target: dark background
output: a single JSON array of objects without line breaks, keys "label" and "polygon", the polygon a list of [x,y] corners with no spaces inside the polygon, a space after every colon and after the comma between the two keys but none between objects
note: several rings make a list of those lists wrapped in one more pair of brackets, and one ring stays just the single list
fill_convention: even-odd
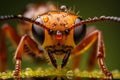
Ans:
[{"label": "dark background", "polygon": [[[57,3],[60,5],[62,5],[63,4],[68,6],[69,7],[75,7],[75,11],[77,12],[77,11],[81,12],[78,14],[84,19],[91,17],[98,16],[98,17],[102,15],[109,16],[116,16],[120,17],[120,0],[50,0]],[[100,22],[96,23],[88,24],[88,26],[91,25],[95,25],[98,29],[102,31],[103,36],[105,44],[106,56],[105,60],[106,64],[107,65],[109,70],[113,70],[117,69],[120,70],[120,38],[120,23],[110,22]],[[42,2],[42,0],[1,0],[0,3],[0,15],[17,14],[21,13],[21,12],[25,7],[27,4],[31,3]],[[14,54],[14,48],[12,49],[10,41],[7,41],[8,49],[8,56],[11,56],[7,59],[9,60],[8,64],[8,68],[13,69],[14,69],[14,64],[12,60],[12,58]],[[34,65],[29,61],[23,61],[23,67],[31,67],[31,65]],[[15,27],[17,21],[13,20],[15,21],[7,21],[7,23],[8,22]],[[6,21],[4,22],[0,22],[0,26],[2,26],[3,23],[6,23]],[[48,0],[44,0],[44,2],[48,2]],[[85,56],[88,54],[82,54]],[[84,60],[82,63],[84,64]],[[26,62],[28,63],[30,64],[26,64]],[[80,67],[84,67],[83,65]]]}]

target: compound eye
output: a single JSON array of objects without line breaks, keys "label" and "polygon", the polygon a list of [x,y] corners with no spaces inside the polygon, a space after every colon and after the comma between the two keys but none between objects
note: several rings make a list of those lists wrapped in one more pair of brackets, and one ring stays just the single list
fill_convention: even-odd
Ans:
[{"label": "compound eye", "polygon": [[[45,36],[44,30],[41,26],[34,24],[32,26],[32,33],[35,39],[41,44],[43,44],[44,40],[44,36]],[[36,20],[36,21],[41,23],[44,24],[41,18],[39,16]]]},{"label": "compound eye", "polygon": [[[76,27],[75,26],[74,33],[74,38],[75,44],[78,44],[85,35],[86,31],[86,25],[84,24]],[[76,17],[75,24],[76,24],[80,22],[81,20],[82,22],[82,19],[78,17],[77,19]]]}]

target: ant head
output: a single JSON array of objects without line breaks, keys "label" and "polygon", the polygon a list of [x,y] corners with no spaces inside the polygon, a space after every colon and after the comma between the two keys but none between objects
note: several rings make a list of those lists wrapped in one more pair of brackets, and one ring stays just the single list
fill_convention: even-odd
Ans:
[{"label": "ant head", "polygon": [[[64,12],[65,11],[61,12],[53,11],[54,12],[49,12],[45,14],[41,15],[38,17],[37,17],[35,21],[40,23],[44,25],[47,28],[43,28],[38,25],[34,24],[33,23],[32,30],[33,34],[36,39],[42,44],[44,40],[45,30],[46,29],[47,29],[47,33],[52,37],[54,37],[54,39],[58,40],[62,40],[64,36],[64,39],[68,37],[66,36],[71,36],[72,39],[72,35],[73,35],[75,43],[77,44],[81,39],[82,38],[85,36],[86,30],[86,26],[85,24],[79,25],[73,29],[70,29],[72,24],[73,25],[74,25],[82,21],[83,20],[79,17],[73,14]],[[71,32],[74,31],[73,33]]]}]

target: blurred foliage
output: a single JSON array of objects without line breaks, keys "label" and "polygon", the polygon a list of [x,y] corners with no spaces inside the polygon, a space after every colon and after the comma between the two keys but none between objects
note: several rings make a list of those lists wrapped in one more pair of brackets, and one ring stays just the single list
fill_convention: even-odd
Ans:
[{"label": "blurred foliage", "polygon": [[[63,79],[54,79],[56,80],[69,80],[73,79],[71,80],[76,80],[77,77],[79,79],[83,78],[81,79],[86,78],[94,80],[93,79],[97,80],[95,79],[99,80],[98,79],[102,80],[100,79],[105,80],[111,80],[110,78],[105,76],[106,75],[103,75],[102,71],[98,70],[94,70],[90,72],[83,70],[85,71],[78,70],[80,69],[71,70],[67,68],[61,69],[63,70],[59,69],[55,69],[49,68],[48,69],[38,68],[34,70],[30,68],[26,68],[26,69],[21,71],[20,73],[20,77],[18,77],[23,79],[21,80],[25,79],[23,80],[27,80],[24,78],[39,78],[39,80],[44,80],[40,78],[49,78],[49,79],[50,80],[55,80],[50,78],[52,78],[52,77],[55,78],[54,77],[59,78],[63,77]],[[13,73],[14,72],[8,71],[6,72],[4,72],[0,73],[0,79],[4,79],[6,80],[14,78]],[[113,75],[113,79],[120,79],[120,72],[116,70],[112,71],[111,71]],[[45,79],[45,80],[49,80],[47,79]]]},{"label": "blurred foliage", "polygon": [[[54,2],[60,5],[62,5],[63,4],[68,6],[68,8],[75,8],[76,13],[77,12],[79,11],[79,14],[83,19],[91,17],[104,15],[107,16],[116,16],[120,17],[120,11],[119,7],[120,3],[120,0],[87,0],[49,0],[50,1]],[[103,36],[105,44],[106,56],[105,61],[107,66],[109,70],[113,70],[116,69],[120,70],[120,64],[119,60],[120,52],[119,53],[120,47],[120,42],[119,44],[120,36],[120,25],[119,23],[111,22],[99,22],[97,23],[87,24],[88,26],[93,25],[95,26],[102,31]],[[48,2],[48,0],[41,1],[43,0],[1,0],[0,3],[0,15],[16,14],[20,14],[23,10],[27,4],[32,3],[44,2]],[[9,69],[14,69],[14,64],[12,60],[13,55],[14,57],[15,48],[11,47],[12,44],[11,43],[8,38],[7,41],[7,48],[8,60],[9,62],[7,64]],[[31,64],[33,62],[29,61],[26,61],[26,60],[22,62],[23,68],[26,67],[35,67],[31,65],[39,66],[37,65],[39,64]],[[86,66],[87,62],[86,62],[88,58],[84,58],[90,54],[84,54],[80,56],[83,56],[82,60],[84,61],[80,62],[83,64],[79,66],[84,69],[84,66]],[[0,23],[0,27],[1,26],[5,23],[9,23],[16,28],[17,21],[15,20],[11,21],[4,21]],[[40,66],[40,63],[39,65]]]}]

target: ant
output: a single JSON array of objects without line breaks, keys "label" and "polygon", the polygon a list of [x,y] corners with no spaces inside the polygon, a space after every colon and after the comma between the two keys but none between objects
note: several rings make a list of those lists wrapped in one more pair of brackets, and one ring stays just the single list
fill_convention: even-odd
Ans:
[{"label": "ant", "polygon": [[[22,55],[25,54],[29,54],[36,55],[40,57],[44,56],[48,58],[52,65],[57,69],[60,67],[63,68],[65,67],[71,55],[72,56],[78,56],[84,52],[90,47],[93,45],[94,48],[91,54],[89,62],[88,67],[90,70],[92,68],[95,62],[95,58],[97,58],[99,66],[106,77],[108,77],[111,79],[113,78],[112,74],[108,71],[105,65],[104,59],[105,57],[105,52],[103,39],[101,31],[97,30],[94,30],[90,32],[90,33],[86,35],[86,24],[89,23],[108,21],[120,22],[120,18],[111,16],[103,16],[91,18],[84,20],[80,17],[73,13],[68,10],[65,5],[63,5],[59,8],[52,4],[43,4],[41,5],[29,5],[23,15],[14,15],[0,16],[0,21],[15,19],[21,20],[20,21],[19,26],[22,30],[22,35],[18,35],[16,31],[9,25],[7,24],[3,25],[1,35],[2,36],[0,44],[0,53],[1,67],[1,71],[4,71],[6,67],[6,59],[5,40],[5,36],[9,36],[12,41],[17,47],[14,58],[16,62],[15,66],[15,70],[14,75],[16,80],[18,78],[21,69],[21,65]],[[58,57],[62,55],[62,64],[58,67],[56,55]],[[73,67],[74,68],[78,67],[79,60],[79,56],[78,58],[75,58],[74,62]]]}]

